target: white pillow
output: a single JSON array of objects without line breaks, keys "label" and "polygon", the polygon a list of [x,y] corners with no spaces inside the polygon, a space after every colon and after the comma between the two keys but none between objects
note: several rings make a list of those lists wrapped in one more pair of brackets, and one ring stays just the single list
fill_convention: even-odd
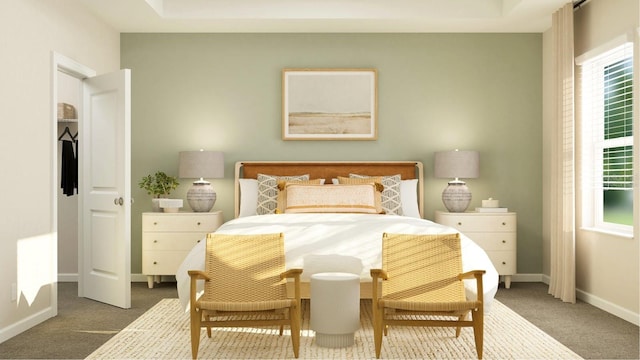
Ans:
[{"label": "white pillow", "polygon": [[258,183],[257,179],[239,179],[240,189],[240,208],[238,217],[257,215],[258,191]]},{"label": "white pillow", "polygon": [[400,189],[400,193],[402,208],[403,215],[406,216],[418,218],[421,218],[418,205],[417,192],[417,187],[418,179],[410,179],[408,180],[401,180]]}]

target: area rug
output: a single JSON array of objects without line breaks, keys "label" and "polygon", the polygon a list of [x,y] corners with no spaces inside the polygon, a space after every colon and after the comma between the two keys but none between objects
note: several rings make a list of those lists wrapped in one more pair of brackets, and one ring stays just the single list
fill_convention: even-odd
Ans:
[{"label": "area rug", "polygon": [[[189,315],[182,310],[178,299],[163,299],[157,304],[87,357],[87,359],[190,359]],[[485,315],[484,344],[484,359],[581,359],[578,355],[495,299],[490,312]],[[477,359],[472,328],[463,328],[459,338],[455,338],[455,328],[392,327],[383,341],[381,359]],[[222,328],[213,330],[212,338],[208,338],[202,330],[198,358],[203,359],[275,359],[294,358],[288,329],[281,337],[276,328]],[[309,329],[309,301],[303,301],[303,320],[299,359],[375,359],[372,324],[371,300],[361,300],[361,327],[355,334],[355,345],[345,348],[327,348],[316,346],[314,332]]]}]

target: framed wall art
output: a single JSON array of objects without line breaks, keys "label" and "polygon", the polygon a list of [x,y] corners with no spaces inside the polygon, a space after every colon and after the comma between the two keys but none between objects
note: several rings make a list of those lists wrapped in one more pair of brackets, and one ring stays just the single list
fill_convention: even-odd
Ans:
[{"label": "framed wall art", "polygon": [[377,71],[373,69],[284,69],[282,75],[282,112],[283,116],[282,125],[282,140],[377,140]]}]

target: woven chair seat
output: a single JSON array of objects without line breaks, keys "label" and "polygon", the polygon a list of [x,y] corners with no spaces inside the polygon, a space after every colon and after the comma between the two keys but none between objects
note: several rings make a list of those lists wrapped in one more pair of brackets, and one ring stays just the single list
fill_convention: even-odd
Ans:
[{"label": "woven chair seat", "polygon": [[448,302],[436,302],[430,303],[409,301],[393,300],[381,299],[379,307],[382,308],[387,308],[411,311],[430,312],[442,312],[467,311],[478,307],[480,303],[476,301]]},{"label": "woven chair seat", "polygon": [[278,300],[254,302],[227,302],[205,301],[198,301],[197,306],[204,310],[210,310],[232,312],[253,312],[287,308],[295,305],[295,299],[286,299],[282,300]]}]

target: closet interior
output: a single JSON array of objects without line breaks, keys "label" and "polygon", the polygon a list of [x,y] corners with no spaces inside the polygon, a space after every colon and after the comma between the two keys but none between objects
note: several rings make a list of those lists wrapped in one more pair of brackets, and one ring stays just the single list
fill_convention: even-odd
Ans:
[{"label": "closet interior", "polygon": [[80,80],[63,72],[57,71],[57,78],[58,119],[57,126],[58,141],[57,152],[57,180],[58,246],[58,281],[78,281],[78,210],[79,206],[78,187],[78,155],[77,151],[79,139],[78,134],[78,105],[80,101]]}]

